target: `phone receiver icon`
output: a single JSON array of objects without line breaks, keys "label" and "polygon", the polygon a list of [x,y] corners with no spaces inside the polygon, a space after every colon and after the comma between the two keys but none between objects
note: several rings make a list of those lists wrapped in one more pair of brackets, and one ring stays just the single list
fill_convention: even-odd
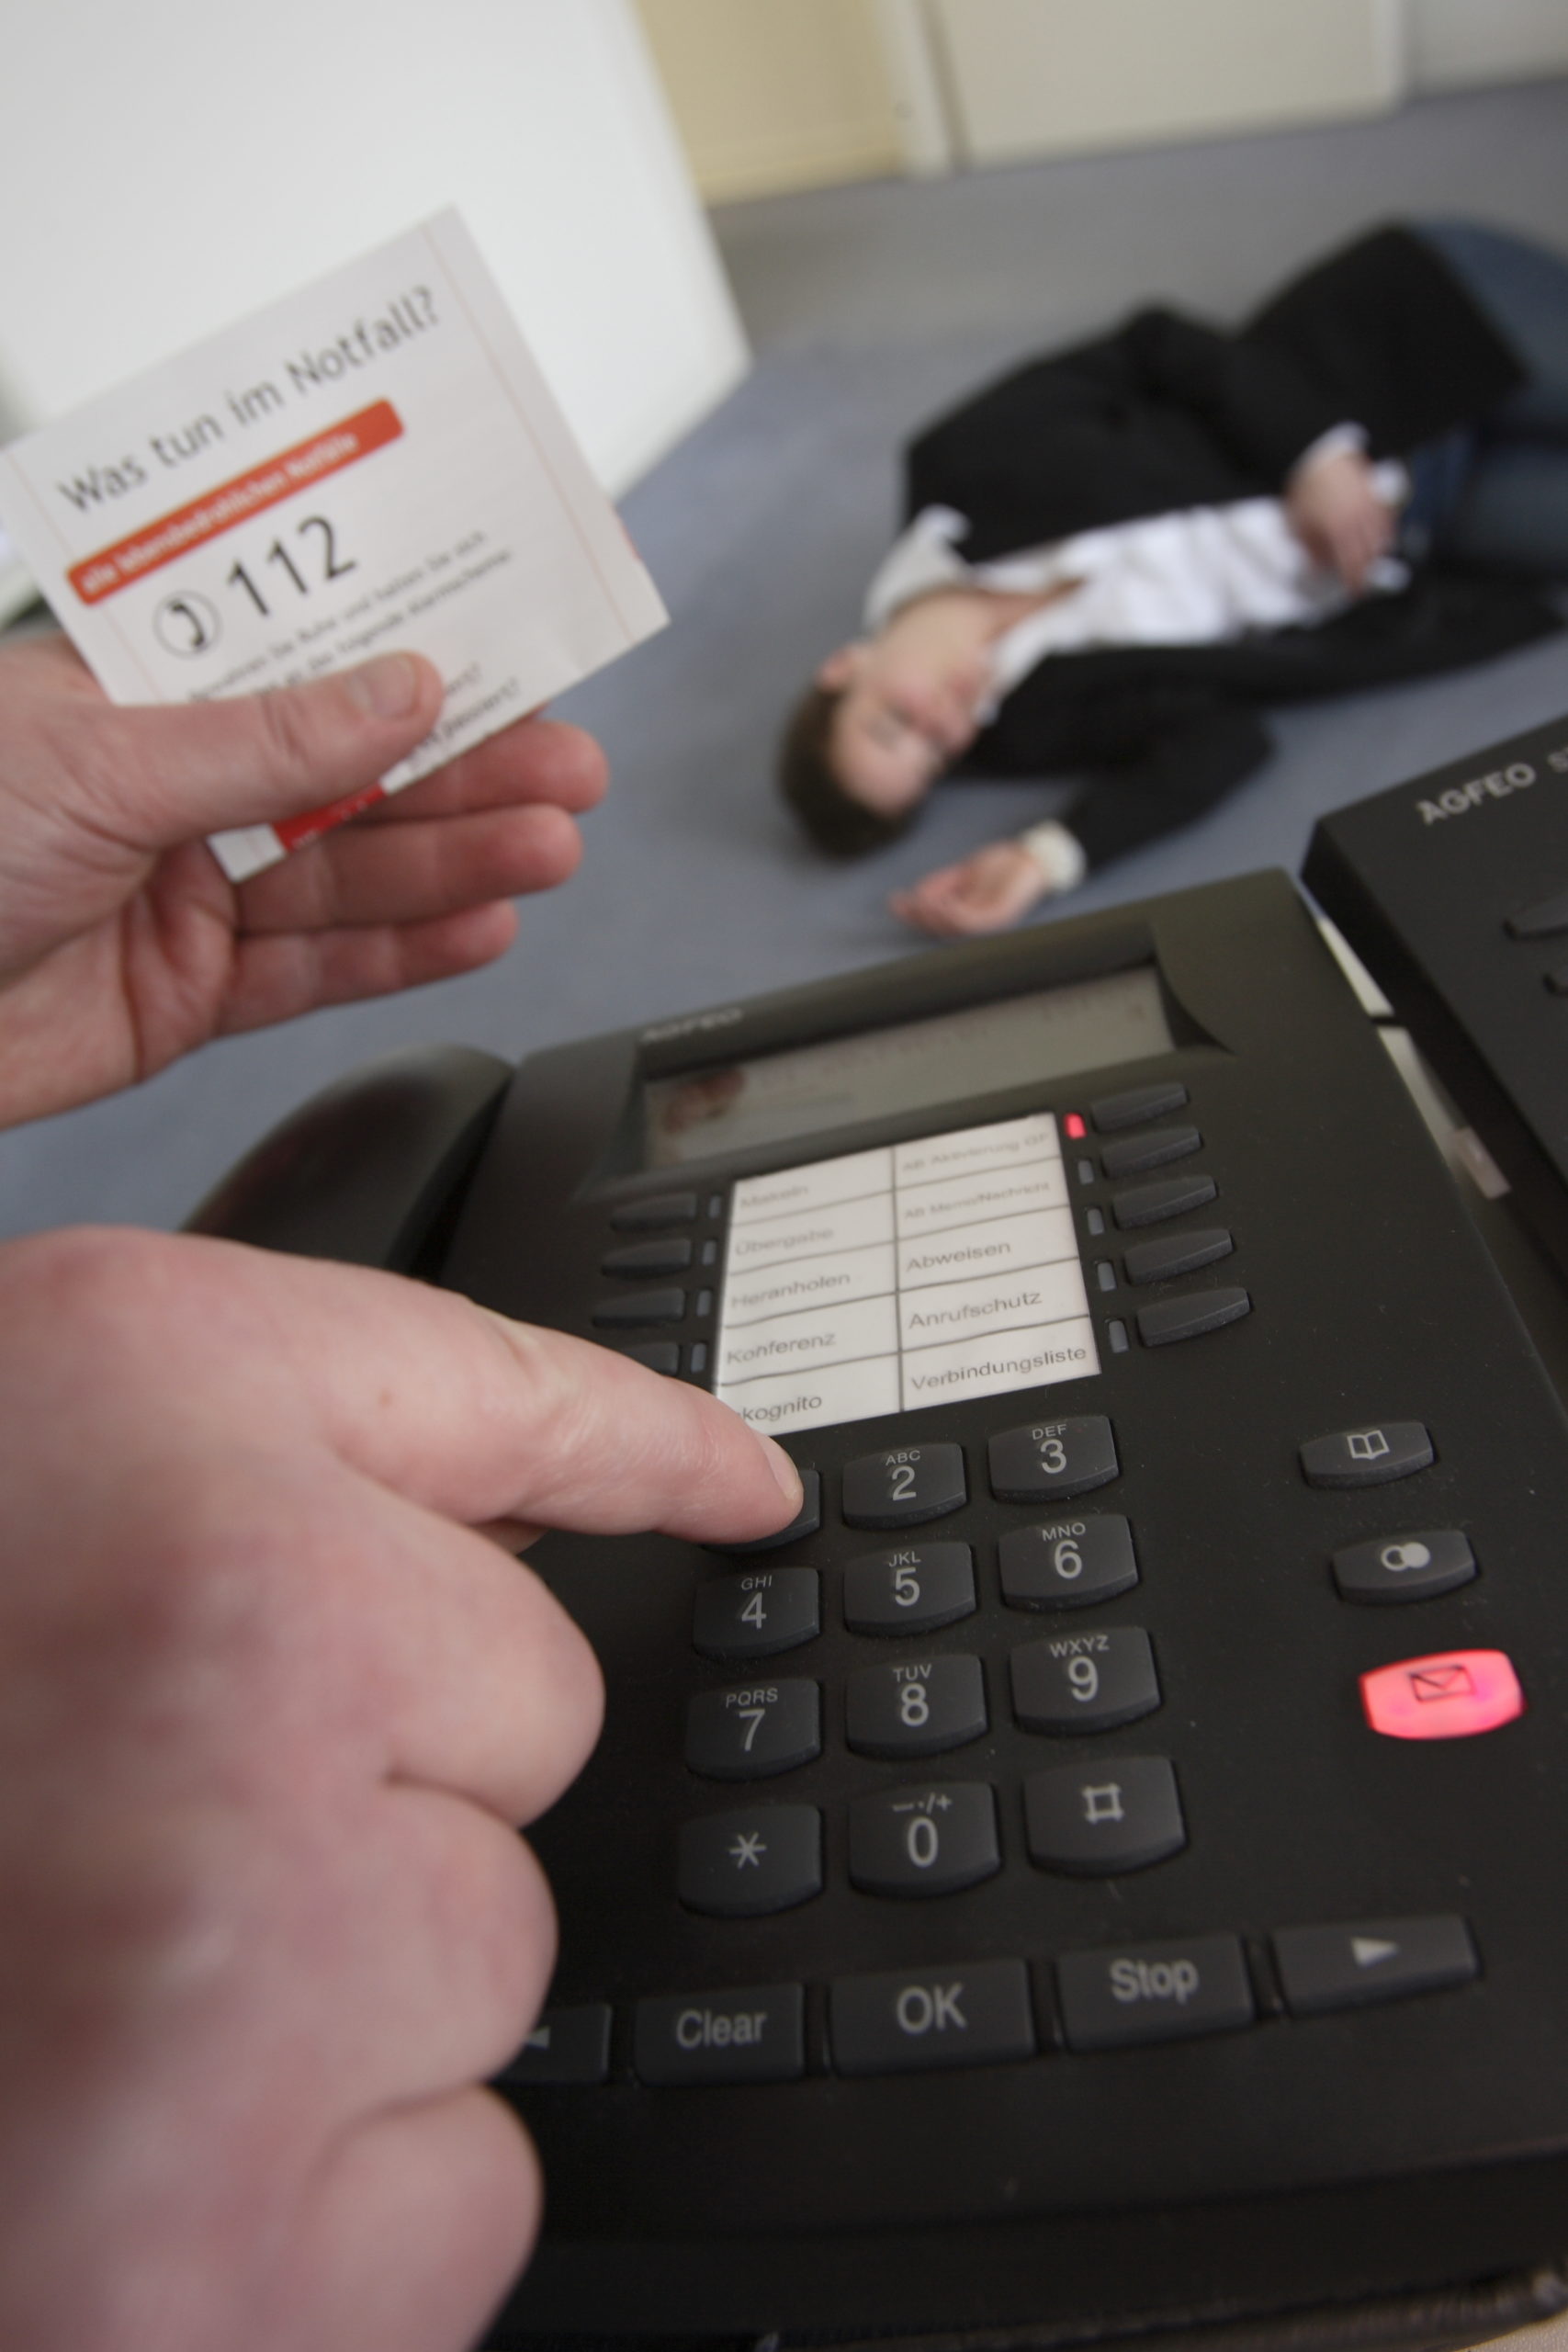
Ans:
[{"label": "phone receiver icon", "polygon": [[1395,1543],[1385,1546],[1379,1555],[1381,1566],[1391,1574],[1424,1568],[1431,1564],[1432,1555],[1428,1546],[1419,1542]]}]

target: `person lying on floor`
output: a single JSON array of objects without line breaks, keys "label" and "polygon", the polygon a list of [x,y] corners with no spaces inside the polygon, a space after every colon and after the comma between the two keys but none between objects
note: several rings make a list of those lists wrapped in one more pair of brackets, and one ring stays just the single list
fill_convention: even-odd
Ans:
[{"label": "person lying on floor", "polygon": [[1470,222],[1436,222],[1372,231],[1299,276],[1235,333],[1152,307],[1104,338],[1025,364],[931,424],[904,451],[906,528],[871,582],[863,636],[829,654],[788,724],[778,765],[782,792],[817,846],[842,857],[872,852],[904,832],[945,775],[1088,777],[1065,822],[1051,819],[928,876],[891,902],[904,920],[938,936],[1001,930],[1102,864],[1201,815],[1258,768],[1271,748],[1260,705],[1359,689],[1495,656],[1562,626],[1553,608],[1524,583],[1568,576],[1568,261],[1513,235]]}]

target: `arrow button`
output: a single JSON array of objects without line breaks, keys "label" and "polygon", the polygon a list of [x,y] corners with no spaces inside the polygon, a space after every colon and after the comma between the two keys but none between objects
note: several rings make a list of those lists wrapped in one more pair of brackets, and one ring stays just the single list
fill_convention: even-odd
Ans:
[{"label": "arrow button", "polygon": [[1456,1915],[1443,1915],[1403,1919],[1362,1921],[1279,1930],[1271,1939],[1281,1984],[1291,2014],[1300,2017],[1431,1992],[1469,1982],[1480,1973],[1480,1961],[1467,1923]]}]

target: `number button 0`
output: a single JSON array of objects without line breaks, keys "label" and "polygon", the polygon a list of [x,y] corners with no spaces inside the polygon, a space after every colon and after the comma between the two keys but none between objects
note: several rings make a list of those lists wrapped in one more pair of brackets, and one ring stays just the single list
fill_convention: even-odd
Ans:
[{"label": "number button 0", "polygon": [[984,1735],[988,1723],[980,1660],[973,1656],[959,1654],[906,1665],[876,1666],[851,1675],[847,1687],[846,1731],[849,1747],[862,1753],[890,1757],[930,1754],[957,1747]]},{"label": "number button 0", "polygon": [[692,1770],[714,1779],[739,1780],[772,1776],[812,1760],[820,1753],[820,1689],[816,1681],[798,1679],[700,1693],[689,1702],[684,1759]]},{"label": "number button 0", "polygon": [[852,1883],[865,1892],[894,1896],[930,1896],[959,1891],[994,1874],[1000,1867],[994,1792],[987,1784],[957,1784],[906,1788],[865,1798],[851,1805],[849,1816],[849,1872]]},{"label": "number button 0", "polygon": [[1035,1609],[1092,1605],[1132,1589],[1140,1579],[1128,1521],[1120,1515],[1089,1514],[1010,1531],[998,1540],[998,1564],[1003,1599],[1013,1607]]},{"label": "number button 0", "polygon": [[993,1492],[1000,1499],[1031,1500],[1044,1497],[1067,1497],[1089,1490],[1117,1478],[1120,1469],[1111,1422],[1104,1416],[1088,1416],[1018,1427],[991,1436],[988,1446],[990,1479]]},{"label": "number button 0", "polygon": [[862,1556],[847,1565],[844,1574],[844,1616],[850,1630],[863,1634],[889,1635],[932,1631],[974,1612],[976,1603],[972,1549],[964,1543],[942,1542],[916,1546],[902,1546]]},{"label": "number button 0", "polygon": [[962,1508],[967,1498],[963,1452],[955,1442],[936,1442],[866,1454],[846,1464],[842,1483],[842,1512],[847,1524],[886,1529],[928,1521]]}]

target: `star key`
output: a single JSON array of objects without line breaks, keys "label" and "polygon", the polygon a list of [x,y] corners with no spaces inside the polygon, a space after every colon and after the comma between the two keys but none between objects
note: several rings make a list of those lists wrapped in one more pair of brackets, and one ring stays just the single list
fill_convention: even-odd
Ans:
[{"label": "star key", "polygon": [[680,1834],[676,1887],[681,1902],[690,1909],[717,1917],[757,1917],[794,1907],[818,1894],[822,1888],[821,1815],[814,1805],[752,1805],[685,1823]]}]

